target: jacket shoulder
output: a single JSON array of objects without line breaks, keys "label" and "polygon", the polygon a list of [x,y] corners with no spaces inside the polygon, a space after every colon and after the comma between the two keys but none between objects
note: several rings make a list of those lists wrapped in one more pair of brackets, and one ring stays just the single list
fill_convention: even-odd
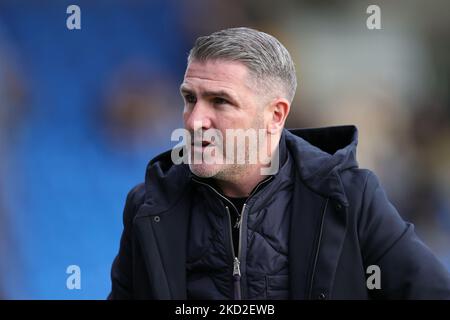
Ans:
[{"label": "jacket shoulder", "polygon": [[127,195],[126,200],[125,206],[123,214],[123,221],[124,225],[130,224],[135,217],[139,207],[143,204],[145,197],[145,183],[139,183],[130,190]]},{"label": "jacket shoulder", "polygon": [[[353,168],[342,171],[340,175],[343,187],[347,197],[350,203],[354,205],[358,203],[361,204],[370,205],[374,200],[378,200],[374,196],[376,192],[382,193],[385,199],[383,200],[389,201],[386,194],[384,189],[380,182],[379,178],[377,176],[372,170],[363,168]],[[365,203],[361,203],[362,200]]]},{"label": "jacket shoulder", "polygon": [[341,171],[340,176],[345,193],[350,203],[355,200],[355,197],[360,198],[363,196],[368,187],[373,187],[373,183],[378,184],[378,179],[373,171],[363,168],[359,168],[355,167]]},{"label": "jacket shoulder", "polygon": [[350,206],[349,211],[352,215],[359,234],[374,234],[363,232],[370,223],[376,221],[390,221],[389,226],[396,230],[397,235],[403,231],[405,227],[405,222],[390,201],[379,179],[373,171],[368,169],[352,168],[341,173],[341,178],[343,187]]}]

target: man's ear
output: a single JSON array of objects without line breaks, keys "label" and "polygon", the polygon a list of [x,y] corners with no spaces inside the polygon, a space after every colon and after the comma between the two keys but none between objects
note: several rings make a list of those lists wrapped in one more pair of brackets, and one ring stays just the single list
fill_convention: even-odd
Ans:
[{"label": "man's ear", "polygon": [[285,122],[290,110],[290,103],[284,98],[275,98],[270,104],[267,109],[268,115],[268,120],[267,129],[269,134],[275,134],[279,133],[283,129]]}]

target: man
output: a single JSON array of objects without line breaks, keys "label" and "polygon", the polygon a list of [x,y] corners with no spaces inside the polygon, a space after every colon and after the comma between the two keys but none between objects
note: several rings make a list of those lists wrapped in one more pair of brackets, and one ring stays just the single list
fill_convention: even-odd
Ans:
[{"label": "man", "polygon": [[[450,275],[430,251],[417,237],[411,224],[404,222],[388,200],[375,175],[368,170],[358,168],[356,159],[357,129],[353,126],[347,126],[287,131],[284,126],[296,89],[295,67],[288,52],[273,36],[247,28],[234,28],[220,31],[198,39],[189,55],[186,73],[180,89],[184,99],[184,125],[188,132],[186,145],[181,150],[169,151],[158,156],[148,164],[145,184],[137,185],[128,195],[124,212],[124,226],[119,253],[113,263],[111,299],[363,299],[378,298],[393,299],[450,298]],[[243,150],[226,132],[233,130],[258,131],[258,144],[245,143]],[[204,159],[216,160],[224,157],[225,161],[192,161],[199,154]],[[231,155],[234,149],[245,160],[239,162]],[[219,134],[214,140],[205,134],[209,129]],[[188,163],[180,163],[177,154],[189,159]],[[258,152],[257,161],[251,154]]]}]

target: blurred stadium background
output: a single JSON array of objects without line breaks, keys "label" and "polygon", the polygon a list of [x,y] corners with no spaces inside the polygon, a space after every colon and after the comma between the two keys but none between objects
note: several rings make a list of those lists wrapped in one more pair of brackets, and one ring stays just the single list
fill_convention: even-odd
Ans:
[{"label": "blurred stadium background", "polygon": [[[110,289],[109,273],[112,260],[117,252],[122,225],[122,210],[128,190],[143,179],[147,161],[158,153],[172,146],[169,133],[181,126],[182,101],[177,91],[183,76],[187,54],[195,38],[225,27],[248,26],[273,34],[281,40],[291,52],[298,69],[299,86],[287,127],[311,127],[344,124],[357,124],[360,134],[358,157],[360,166],[372,169],[380,178],[391,200],[404,218],[415,223],[418,233],[450,270],[450,18],[450,4],[447,0],[373,1],[297,1],[237,0],[66,1],[62,0],[24,1],[0,0],[0,297],[10,299],[105,299]],[[66,8],[71,4],[80,5],[82,29],[71,31],[66,28]],[[81,290],[67,290],[66,285],[66,267],[72,263],[81,267]],[[368,30],[366,9],[372,3],[381,7],[382,30]]]}]

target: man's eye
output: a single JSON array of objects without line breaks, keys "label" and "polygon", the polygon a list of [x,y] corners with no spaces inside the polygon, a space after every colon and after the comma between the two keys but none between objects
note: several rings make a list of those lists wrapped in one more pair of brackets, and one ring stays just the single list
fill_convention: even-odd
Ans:
[{"label": "man's eye", "polygon": [[226,100],[222,98],[218,97],[217,97],[213,99],[213,103],[216,104],[227,104],[230,103]]},{"label": "man's eye", "polygon": [[196,101],[196,100],[195,96],[194,96],[190,94],[186,95],[185,96],[185,101],[188,103],[195,103]]}]

